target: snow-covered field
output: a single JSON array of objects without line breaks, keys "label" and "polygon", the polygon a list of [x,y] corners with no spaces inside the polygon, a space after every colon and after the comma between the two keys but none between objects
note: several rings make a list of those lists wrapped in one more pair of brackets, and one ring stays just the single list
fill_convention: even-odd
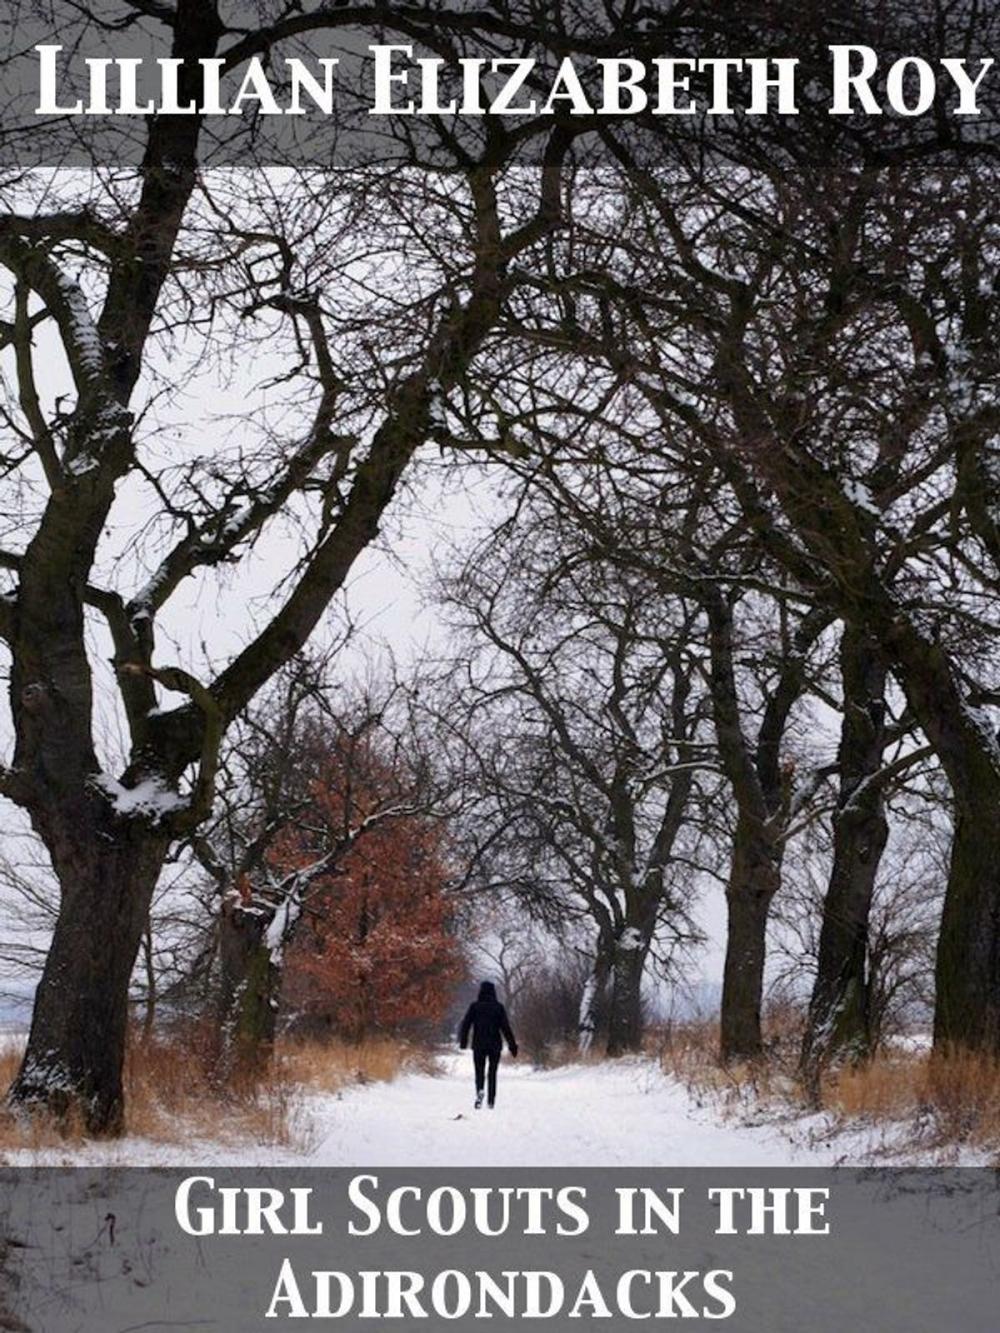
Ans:
[{"label": "snow-covered field", "polygon": [[[892,1129],[860,1126],[836,1133],[825,1117],[751,1109],[727,1116],[714,1098],[702,1099],[646,1059],[568,1066],[544,1072],[506,1059],[502,1066],[497,1108],[474,1111],[470,1057],[448,1054],[440,1057],[438,1074],[410,1073],[392,1082],[353,1087],[338,1094],[305,1094],[296,1114],[295,1146],[198,1140],[168,1145],[132,1137],[112,1144],[9,1154],[8,1165],[101,1164],[125,1165],[512,1166],[796,1166],[851,1165],[871,1162],[921,1164],[941,1159],[895,1149]],[[945,1160],[969,1165],[982,1159],[966,1152]]]}]

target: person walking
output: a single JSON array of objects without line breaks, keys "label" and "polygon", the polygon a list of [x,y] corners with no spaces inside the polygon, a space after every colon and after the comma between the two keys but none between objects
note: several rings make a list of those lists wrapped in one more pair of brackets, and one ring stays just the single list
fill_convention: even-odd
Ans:
[{"label": "person walking", "polygon": [[492,1109],[495,1105],[498,1067],[502,1051],[502,1040],[506,1040],[511,1056],[517,1058],[518,1047],[504,1007],[497,999],[495,984],[485,980],[480,986],[478,997],[470,1006],[462,1021],[459,1033],[459,1042],[462,1050],[467,1049],[471,1031],[476,1088],[475,1109],[481,1109],[486,1084],[488,1106]]}]

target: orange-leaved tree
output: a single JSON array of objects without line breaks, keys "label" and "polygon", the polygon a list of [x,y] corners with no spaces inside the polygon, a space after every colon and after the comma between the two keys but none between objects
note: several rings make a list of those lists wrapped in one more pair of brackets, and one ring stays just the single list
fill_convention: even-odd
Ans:
[{"label": "orange-leaved tree", "polygon": [[[271,852],[272,867],[283,875],[315,862],[319,850],[341,839],[350,839],[345,851],[314,884],[301,924],[285,950],[282,1002],[287,1009],[358,1042],[375,1033],[419,1031],[442,1019],[463,969],[459,945],[452,929],[452,907],[447,895],[449,868],[444,827],[407,800],[395,814],[386,809],[386,792],[398,784],[397,759],[369,732],[354,747],[347,767],[340,752],[332,748],[312,785],[309,817],[284,831]],[[349,835],[364,827],[364,837]]]}]

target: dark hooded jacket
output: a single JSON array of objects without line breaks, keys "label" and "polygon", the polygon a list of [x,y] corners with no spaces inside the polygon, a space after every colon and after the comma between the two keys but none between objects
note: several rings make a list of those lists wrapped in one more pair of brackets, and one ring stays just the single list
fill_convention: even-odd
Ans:
[{"label": "dark hooded jacket", "polygon": [[462,1022],[459,1033],[461,1049],[466,1049],[471,1031],[473,1050],[499,1053],[502,1047],[502,1039],[506,1040],[511,1054],[516,1057],[518,1049],[504,1006],[498,1001],[494,984],[487,981],[481,984],[477,1000],[471,1004]]}]

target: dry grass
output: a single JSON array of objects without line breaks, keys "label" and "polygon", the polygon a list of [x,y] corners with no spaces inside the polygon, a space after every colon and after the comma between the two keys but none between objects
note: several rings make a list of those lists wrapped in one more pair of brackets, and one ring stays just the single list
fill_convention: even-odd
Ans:
[{"label": "dry grass", "polygon": [[719,1058],[719,1027],[717,1021],[707,1019],[673,1024],[659,1030],[654,1050],[662,1069],[686,1087],[696,1105],[713,1104],[725,1114],[737,1117],[741,1123],[751,1123],[763,1115],[776,1120],[800,1112],[798,1089],[789,1072],[789,1059],[783,1045],[775,1041],[764,1058],[757,1062],[721,1064]]},{"label": "dry grass", "polygon": [[12,1081],[17,1071],[20,1061],[20,1046],[10,1041],[0,1042],[0,1087],[7,1088]]},{"label": "dry grass", "polygon": [[962,1144],[1000,1152],[1000,1059],[958,1050],[946,1053],[887,1053],[860,1067],[842,1069],[827,1076],[822,1091],[824,1106],[847,1121],[897,1122],[907,1130],[914,1145],[935,1148]]},{"label": "dry grass", "polygon": [[[832,1119],[834,1131],[866,1127],[878,1131],[887,1151],[895,1153],[952,1151],[964,1146],[994,1154],[1000,1153],[1000,1059],[962,1051],[946,1053],[890,1048],[865,1064],[828,1071],[820,1089],[820,1108]],[[769,1018],[766,1058],[752,1064],[721,1066],[718,1060],[718,1025],[715,1021],[690,1022],[659,1029],[657,1054],[663,1069],[684,1084],[698,1103],[709,1101],[742,1119],[794,1120],[817,1109],[798,1078],[796,1065],[801,1027],[794,1013],[781,1011]]]},{"label": "dry grass", "polygon": [[764,1020],[764,1056],[758,1061],[719,1070],[720,1031],[718,1017],[693,1019],[661,1025],[651,1030],[647,1038],[651,1051],[658,1056],[664,1068],[684,1081],[703,1078],[711,1082],[758,1082],[769,1079],[786,1080],[794,1071],[801,1043],[803,1018],[801,1010],[790,1004],[776,1003],[768,1006]]},{"label": "dry grass", "polygon": [[647,1035],[647,1040],[667,1072],[685,1081],[691,1075],[711,1069],[717,1064],[719,1044],[718,1022],[708,1019],[698,1019],[681,1022],[673,1022],[650,1031]]},{"label": "dry grass", "polygon": [[[256,1081],[222,1087],[215,1076],[216,1062],[210,1035],[195,1028],[183,1033],[130,1042],[125,1073],[128,1134],[165,1144],[185,1144],[198,1139],[302,1148],[308,1146],[309,1126],[303,1095],[310,1091],[335,1092],[349,1085],[391,1080],[406,1068],[434,1069],[432,1058],[422,1051],[387,1039],[373,1039],[357,1045],[342,1042],[282,1041],[267,1073]],[[27,1118],[0,1111],[0,1153],[20,1150],[65,1149],[81,1144],[86,1137],[79,1125],[57,1125],[38,1116]],[[15,1077],[21,1056],[17,1046],[0,1046],[0,1093]]]},{"label": "dry grass", "polygon": [[758,1061],[722,1065],[719,1060],[720,1038],[718,1020],[700,1019],[671,1024],[657,1031],[652,1049],[664,1070],[693,1090],[702,1093],[725,1093],[729,1099],[743,1101],[752,1096],[766,1096],[787,1090],[794,1067],[793,1050],[797,1050],[797,1039],[791,1026],[770,1027],[765,1055]]},{"label": "dry grass", "polygon": [[821,1090],[821,1101],[825,1107],[849,1119],[904,1120],[915,1115],[924,1100],[922,1087],[927,1063],[906,1054],[895,1055],[881,1055],[868,1064],[846,1067],[829,1073],[824,1077]]},{"label": "dry grass", "polygon": [[282,1082],[320,1092],[335,1092],[348,1085],[387,1082],[410,1070],[430,1073],[437,1072],[434,1057],[430,1052],[389,1038],[370,1038],[356,1045],[337,1041],[326,1043],[303,1040],[289,1040],[278,1047],[277,1064]]},{"label": "dry grass", "polygon": [[283,1077],[278,1062],[260,1080],[224,1087],[218,1085],[214,1047],[209,1035],[194,1029],[179,1037],[157,1037],[131,1043],[127,1057],[125,1083],[128,1133],[163,1143],[184,1142],[192,1138],[208,1138],[230,1143],[249,1142],[279,1146],[297,1146],[306,1130],[297,1087]]}]

